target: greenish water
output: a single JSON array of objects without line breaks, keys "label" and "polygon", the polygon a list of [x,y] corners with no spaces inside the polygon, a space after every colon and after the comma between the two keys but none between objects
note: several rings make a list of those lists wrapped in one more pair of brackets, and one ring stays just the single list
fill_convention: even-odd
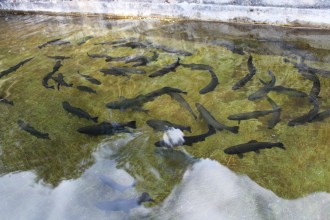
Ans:
[{"label": "greenish water", "polygon": [[[316,68],[330,70],[330,44],[328,32],[256,26],[232,26],[228,24],[142,20],[110,20],[98,17],[68,17],[37,15],[16,15],[1,14],[0,22],[0,72],[31,56],[35,58],[16,71],[0,79],[0,95],[15,102],[13,106],[0,103],[0,147],[0,175],[23,171],[33,171],[40,180],[55,187],[64,180],[77,179],[96,162],[92,153],[98,150],[101,143],[106,143],[113,151],[109,159],[116,161],[116,167],[123,169],[137,180],[136,189],[140,192],[147,191],[157,202],[161,202],[181,179],[187,167],[199,158],[209,158],[219,161],[237,173],[246,174],[257,183],[284,198],[296,198],[312,192],[330,191],[329,134],[329,120],[291,127],[287,125],[290,120],[308,112],[311,106],[306,98],[289,97],[280,93],[270,92],[269,96],[282,108],[281,120],[272,130],[266,127],[271,115],[241,122],[238,134],[221,131],[190,147],[178,147],[174,152],[164,149],[156,149],[154,143],[162,138],[162,133],[153,131],[145,122],[149,119],[160,119],[191,126],[192,134],[184,133],[188,136],[204,133],[207,129],[207,123],[201,119],[196,120],[178,103],[169,96],[165,95],[145,104],[143,108],[151,110],[147,113],[130,110],[123,111],[106,109],[105,104],[122,96],[131,98],[168,86],[188,92],[184,97],[197,115],[196,103],[202,103],[217,120],[232,127],[238,122],[227,120],[229,115],[243,112],[272,109],[271,105],[264,99],[249,101],[247,96],[263,86],[258,79],[271,80],[267,73],[270,69],[276,76],[276,84],[297,89],[308,94],[312,87],[312,82],[303,78],[293,65],[282,60],[287,57],[297,63],[303,56],[307,65]],[[158,60],[142,67],[146,74],[134,74],[129,78],[110,75],[105,76],[98,70],[112,66],[132,66],[121,61],[108,63],[103,59],[92,59],[86,54],[105,54],[116,57],[134,55],[152,56],[151,48],[115,48],[110,45],[94,45],[101,42],[132,38],[142,42],[149,41],[167,47],[191,52],[192,56],[183,56],[160,51]],[[122,122],[136,120],[138,126],[130,135],[131,139],[118,149],[115,142],[128,134],[117,134],[110,136],[91,137],[77,132],[78,128],[94,123],[67,113],[61,105],[64,100],[85,110],[91,115],[99,117],[99,121]],[[175,61],[179,56],[182,63],[194,63],[211,65],[219,80],[219,84],[214,91],[202,95],[198,92],[210,82],[210,75],[205,71],[188,69],[181,66],[175,71],[152,79],[148,75]],[[281,142],[287,147],[285,151],[276,148],[261,150],[261,154],[247,153],[243,159],[225,154],[224,149],[251,140]],[[74,84],[73,88],[47,89],[41,83],[44,76],[52,70],[56,61],[46,56],[67,55],[72,59],[63,60],[59,73],[63,74],[66,82]],[[320,111],[330,109],[330,78],[319,75],[321,90],[319,97]],[[250,53],[258,73],[241,89],[235,91],[230,88],[248,72],[247,61]],[[20,129],[17,123],[18,119],[23,119],[38,130],[49,133],[50,139],[39,139]],[[50,45],[40,49],[36,46],[57,38],[72,42],[68,45]],[[101,81],[102,85],[94,85],[78,75],[77,70]],[[78,84],[88,86],[96,90],[97,94],[82,92],[77,89]],[[229,44],[245,54],[234,53],[227,49]],[[81,45],[77,45],[85,36],[94,36]],[[51,79],[48,84],[55,85]]]}]

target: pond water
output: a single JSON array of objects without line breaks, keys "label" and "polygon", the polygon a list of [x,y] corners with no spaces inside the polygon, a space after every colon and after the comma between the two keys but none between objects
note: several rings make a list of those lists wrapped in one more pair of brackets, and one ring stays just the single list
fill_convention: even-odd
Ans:
[{"label": "pond water", "polygon": [[[143,218],[156,219],[200,219],[208,213],[213,213],[213,219],[236,219],[294,219],[299,215],[321,219],[330,218],[330,170],[328,137],[330,133],[328,113],[321,121],[314,119],[330,108],[330,31],[278,27],[180,21],[136,20],[112,20],[105,17],[53,16],[32,14],[16,15],[1,13],[0,18],[0,94],[2,98],[0,104],[0,191],[2,198],[0,209],[4,219],[105,219]],[[189,146],[178,146],[173,149],[155,146],[155,142],[162,140],[163,132],[153,130],[146,122],[152,119],[163,120],[190,127],[191,131],[183,131],[185,136],[199,135],[208,131],[208,123],[196,107],[196,103],[201,104],[217,121],[230,127],[239,126],[238,133],[223,129]],[[136,121],[136,128],[119,128],[113,134],[92,136],[76,131],[81,128],[106,122],[113,123],[124,123]],[[277,147],[263,149],[236,155],[225,154],[224,150],[229,147],[253,141],[263,142],[281,142],[286,150]],[[159,90],[164,87],[176,88],[188,94],[180,93],[192,109],[197,119],[170,92],[150,98],[153,91]],[[247,112],[273,110],[270,114],[246,120],[229,120],[228,116]],[[148,101],[128,107],[108,108],[111,102],[136,98],[147,97]],[[88,113],[90,117],[98,117],[98,123],[68,112],[63,106],[64,101]],[[155,202],[146,202],[139,206],[137,200],[146,191]],[[142,56],[147,65],[135,66],[136,62],[127,62],[130,58]],[[123,67],[135,73],[125,73],[119,76],[113,74],[115,67]],[[233,86],[247,75],[251,78],[234,91]],[[162,71],[162,76],[148,77],[165,67],[176,71]],[[97,79],[100,83],[91,83],[80,73]],[[253,101],[250,95],[261,89],[261,96]],[[240,211],[246,202],[251,204],[249,212]],[[96,92],[80,91],[78,86],[86,86]],[[112,69],[112,74],[105,74],[100,69]],[[270,126],[277,115],[280,121]],[[278,107],[274,107],[267,97],[274,101]],[[35,136],[25,130],[34,129]],[[308,197],[294,201],[288,201],[308,195]],[[191,64],[204,64],[194,68]],[[62,75],[65,82],[58,83]],[[301,116],[299,123],[293,123]],[[303,208],[310,204],[309,210]]]}]

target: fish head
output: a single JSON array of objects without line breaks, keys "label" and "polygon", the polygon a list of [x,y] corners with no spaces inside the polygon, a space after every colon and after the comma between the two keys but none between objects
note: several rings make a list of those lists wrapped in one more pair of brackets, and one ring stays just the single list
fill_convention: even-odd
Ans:
[{"label": "fish head", "polygon": [[139,197],[138,202],[139,205],[143,203],[144,202],[155,202],[150,196],[147,192],[143,192],[141,196]]},{"label": "fish head", "polygon": [[114,109],[121,109],[122,107],[121,102],[119,101],[115,101],[111,102],[107,104],[106,105],[107,108]]},{"label": "fish head", "polygon": [[236,151],[232,148],[226,148],[225,150],[224,148],[224,153],[229,154],[234,154],[238,152],[234,152]]}]

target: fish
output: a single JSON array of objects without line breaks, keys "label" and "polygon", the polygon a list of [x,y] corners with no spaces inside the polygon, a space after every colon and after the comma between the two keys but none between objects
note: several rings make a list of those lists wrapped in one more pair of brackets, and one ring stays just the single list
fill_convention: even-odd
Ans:
[{"label": "fish", "polygon": [[189,64],[185,64],[181,63],[181,67],[182,66],[186,68],[190,68],[192,70],[213,70],[213,67],[209,65],[203,64],[195,64],[193,63]]},{"label": "fish", "polygon": [[312,102],[313,106],[313,108],[307,113],[292,120],[288,122],[288,126],[292,126],[301,125],[306,123],[312,120],[317,115],[319,110],[319,106],[317,98],[313,96],[309,96],[309,101]]},{"label": "fish", "polygon": [[[184,143],[183,141],[182,145],[191,146],[195,143],[203,141],[205,141],[206,138],[216,133],[215,127],[208,125],[208,131],[202,134],[191,136],[184,136]],[[162,141],[158,141],[153,144],[157,147],[167,147],[167,146],[164,140],[160,140]]]},{"label": "fish", "polygon": [[6,104],[12,105],[13,107],[14,103],[14,102],[5,98],[0,96],[0,102]]},{"label": "fish", "polygon": [[52,78],[57,84],[58,91],[60,88],[60,86],[71,87],[74,85],[71,83],[69,84],[64,81],[64,77],[62,73],[58,73],[57,77],[52,77]]},{"label": "fish", "polygon": [[72,57],[62,56],[46,56],[49,58],[57,60],[62,60],[69,59]]},{"label": "fish", "polygon": [[76,131],[92,136],[105,135],[112,135],[115,133],[123,132],[127,133],[131,132],[125,127],[129,127],[135,129],[136,127],[136,121],[131,121],[124,123],[113,123],[105,122],[105,121],[97,125],[92,125],[80,128]]},{"label": "fish", "polygon": [[219,46],[225,47],[225,48],[233,53],[241,55],[245,55],[245,52],[244,52],[243,48],[236,46],[234,42],[230,41],[213,41],[212,44],[217,45],[221,45]]},{"label": "fish", "polygon": [[113,48],[124,47],[128,47],[132,49],[139,48],[146,48],[149,46],[141,42],[137,42],[131,41],[133,42],[129,42],[113,46]]},{"label": "fish", "polygon": [[330,71],[316,68],[311,67],[307,65],[303,62],[298,63],[296,62],[290,61],[289,59],[285,58],[284,57],[284,62],[290,63],[294,65],[294,67],[298,69],[298,72],[303,74],[304,73],[311,73],[320,74],[321,76],[329,78],[330,76]]},{"label": "fish", "polygon": [[70,113],[79,117],[80,118],[84,118],[88,120],[90,120],[96,123],[98,122],[98,117],[94,117],[90,116],[90,114],[80,108],[74,107],[69,104],[69,102],[65,101],[64,102],[63,100],[62,105],[65,111],[69,112]]},{"label": "fish", "polygon": [[20,128],[25,131],[38,138],[45,139],[50,139],[48,133],[41,132],[37,130],[33,127],[27,123],[20,119],[17,122]]},{"label": "fish", "polygon": [[271,90],[272,91],[285,94],[292,97],[307,97],[308,95],[307,93],[291,88],[286,87],[279,85],[278,86],[274,86]]},{"label": "fish", "polygon": [[229,115],[227,118],[230,120],[236,120],[240,122],[242,120],[247,120],[262,117],[280,110],[279,107],[278,109],[266,110],[261,111],[259,110],[250,112],[246,112],[237,114]]},{"label": "fish", "polygon": [[271,129],[275,127],[278,122],[280,122],[281,109],[275,102],[275,101],[270,98],[271,97],[266,96],[267,101],[271,104],[274,111],[272,114],[273,114],[271,119],[268,120],[268,128]]},{"label": "fish", "polygon": [[80,76],[81,76],[93,84],[98,85],[102,84],[101,83],[100,81],[88,75],[82,74],[78,71],[77,71]]},{"label": "fish", "polygon": [[60,68],[62,66],[61,61],[57,61],[54,66],[52,71],[45,75],[42,80],[42,84],[45,88],[49,88],[54,89],[56,88],[53,86],[49,86],[48,83],[49,80],[52,79],[53,74],[55,74]]},{"label": "fish", "polygon": [[105,74],[103,75],[110,75],[121,76],[125,76],[129,78],[131,77],[127,74],[145,74],[145,71],[133,68],[125,67],[111,67],[107,69],[100,69],[99,71],[103,73]]},{"label": "fish", "polygon": [[104,54],[91,54],[87,53],[88,57],[93,58],[104,58],[109,59],[107,58],[111,59],[112,57],[108,55]]},{"label": "fish", "polygon": [[136,63],[132,65],[133,67],[140,66],[144,66],[151,62],[156,61],[157,61],[157,60],[159,56],[159,54],[158,53],[154,51],[152,57],[140,56],[131,57],[126,59],[125,62],[125,63],[129,63],[133,62]]},{"label": "fish", "polygon": [[123,192],[131,188],[135,187],[136,183],[136,182],[135,180],[132,184],[125,186],[124,186],[120,184],[119,184],[111,178],[107,176],[103,175],[102,175],[99,177],[103,184],[104,184],[111,187],[113,189],[118,191]]},{"label": "fish", "polygon": [[173,93],[182,93],[186,94],[188,92],[185,92],[179,89],[175,88],[168,87],[164,87],[162,88],[146,94],[144,95],[139,95],[133,98],[127,99],[122,97],[117,101],[111,102],[106,104],[106,107],[112,109],[119,109],[123,111],[127,109],[130,109],[142,111],[147,111],[143,109],[142,110],[142,105],[147,102],[153,101],[156,97],[166,94]]},{"label": "fish", "polygon": [[316,114],[313,118],[309,120],[309,122],[322,121],[329,117],[330,117],[330,109],[329,109],[327,110],[326,110],[322,112]]},{"label": "fish", "polygon": [[190,106],[182,96],[178,93],[170,93],[172,92],[168,93],[169,96],[170,94],[170,97],[174,99],[178,102],[185,108],[189,111],[196,121],[197,117],[196,114],[195,114]]},{"label": "fish", "polygon": [[261,88],[255,92],[248,96],[248,100],[253,101],[257,99],[263,98],[264,97],[271,91],[274,86],[276,82],[276,78],[274,74],[269,70],[268,73],[271,77],[272,79],[265,85]]},{"label": "fish", "polygon": [[39,50],[40,49],[47,46],[47,45],[52,44],[56,42],[61,40],[61,38],[56,38],[58,39],[54,39],[47,42],[43,44],[38,46]]},{"label": "fish", "polygon": [[87,86],[77,86],[76,88],[81,91],[85,92],[92,93],[96,94],[97,93],[96,90],[93,89]]},{"label": "fish", "polygon": [[252,140],[246,143],[237,145],[224,149],[224,153],[231,155],[232,154],[237,154],[239,158],[243,158],[243,153],[245,153],[253,151],[257,153],[260,153],[260,150],[263,149],[268,148],[277,147],[281,149],[286,150],[286,149],[283,144],[284,143],[278,142],[273,143],[267,142],[257,142],[256,140]]},{"label": "fish", "polygon": [[236,90],[242,87],[253,78],[253,77],[256,73],[256,69],[254,65],[253,66],[252,58],[253,60],[252,55],[250,55],[247,62],[249,73],[245,76],[232,86],[232,90]]},{"label": "fish", "polygon": [[239,129],[239,126],[234,126],[230,127],[220,123],[216,120],[206,108],[199,103],[196,103],[196,107],[200,113],[202,118],[204,119],[207,124],[213,127],[219,131],[226,130],[227,130],[233,133],[237,134]]},{"label": "fish", "polygon": [[63,41],[59,38],[60,39],[55,39],[47,42],[37,47],[40,49],[49,45],[63,45],[70,44],[70,42],[68,41]]},{"label": "fish", "polygon": [[118,199],[110,201],[106,201],[98,202],[96,203],[96,207],[102,210],[110,212],[115,211],[122,211],[126,213],[129,213],[131,209],[135,208],[141,205],[145,202],[154,202],[154,201],[150,196],[148,193],[144,192],[139,198],[135,199]]},{"label": "fish", "polygon": [[0,72],[0,78],[1,78],[8,75],[9,74],[15,71],[25,64],[35,58],[33,57],[25,59],[24,60],[13,66],[6,70]]},{"label": "fish", "polygon": [[136,38],[131,38],[127,39],[121,39],[114,41],[108,42],[104,42],[96,43],[93,45],[109,45],[120,44],[125,43],[129,41],[135,41],[138,39]]},{"label": "fish", "polygon": [[151,119],[146,121],[147,125],[148,125],[156,131],[164,131],[171,127],[179,129],[183,131],[185,130],[191,133],[191,127],[189,126],[185,126],[171,123],[171,122],[164,120]]},{"label": "fish", "polygon": [[166,66],[159,70],[149,75],[149,77],[153,77],[162,76],[170,72],[175,72],[177,67],[180,66],[180,58],[178,58],[177,61],[171,64]]},{"label": "fish", "polygon": [[93,36],[86,36],[84,37],[76,44],[80,46],[81,45],[85,43],[89,40],[93,38]]},{"label": "fish", "polygon": [[213,70],[210,69],[208,70],[211,75],[211,80],[209,84],[198,92],[201,94],[204,94],[214,90],[219,83],[219,81],[216,74],[215,74]]},{"label": "fish", "polygon": [[313,84],[309,94],[309,96],[315,97],[315,98],[319,97],[319,94],[321,90],[321,84],[319,79],[315,73],[311,73],[309,74],[303,74],[303,77],[313,82]]},{"label": "fish", "polygon": [[192,54],[193,53],[187,52],[189,51],[179,50],[167,47],[163,45],[158,45],[150,43],[148,43],[148,46],[156,49],[164,51],[164,52],[177,54],[183,56],[191,56]]}]

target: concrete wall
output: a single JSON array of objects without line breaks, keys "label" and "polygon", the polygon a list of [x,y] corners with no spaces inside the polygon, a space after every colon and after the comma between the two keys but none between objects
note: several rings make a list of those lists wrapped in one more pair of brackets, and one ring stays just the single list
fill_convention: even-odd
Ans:
[{"label": "concrete wall", "polygon": [[326,28],[330,28],[330,0],[2,0],[0,3],[0,10],[33,11],[63,13],[88,13],[105,14],[115,16],[129,16],[150,17],[173,18],[214,21],[252,23],[263,23],[281,25],[308,26]]}]

